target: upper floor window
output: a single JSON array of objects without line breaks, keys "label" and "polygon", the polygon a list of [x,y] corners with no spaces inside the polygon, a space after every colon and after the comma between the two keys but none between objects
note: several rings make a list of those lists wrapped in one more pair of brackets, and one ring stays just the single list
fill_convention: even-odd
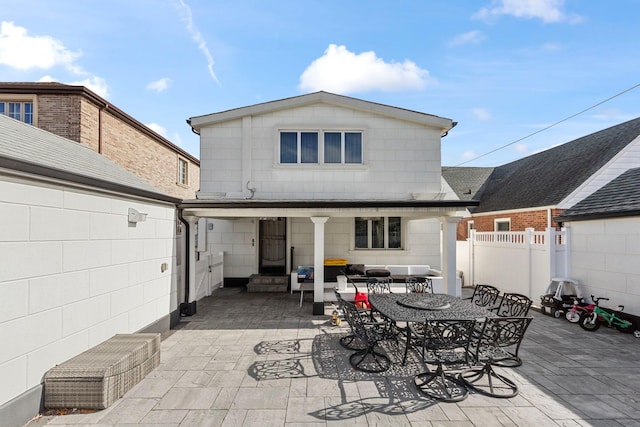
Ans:
[{"label": "upper floor window", "polygon": [[178,158],[178,182],[179,184],[188,185],[188,162],[182,158]]},{"label": "upper floor window", "polygon": [[33,103],[29,102],[10,102],[0,101],[0,114],[6,115],[10,117],[28,124],[33,124],[33,118],[34,114],[33,107]]},{"label": "upper floor window", "polygon": [[362,164],[362,132],[332,131],[281,131],[280,136],[280,164]]},{"label": "upper floor window", "polygon": [[358,164],[362,163],[362,132],[324,132],[324,163],[353,164]]},{"label": "upper floor window", "polygon": [[402,224],[401,217],[359,217],[355,219],[355,249],[402,249]]},{"label": "upper floor window", "polygon": [[280,163],[318,163],[318,132],[281,132],[280,137]]}]

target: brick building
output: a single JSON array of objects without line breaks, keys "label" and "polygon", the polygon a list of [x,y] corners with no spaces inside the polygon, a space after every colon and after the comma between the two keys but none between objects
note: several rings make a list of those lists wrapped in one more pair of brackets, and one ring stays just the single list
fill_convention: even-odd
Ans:
[{"label": "brick building", "polygon": [[533,228],[538,232],[550,227],[559,229],[563,226],[556,217],[629,169],[638,167],[640,156],[640,118],[636,118],[544,151],[498,167],[442,167],[442,177],[461,200],[478,200],[480,205],[468,211],[469,216],[460,221],[457,230],[457,240],[468,239],[470,228],[480,232],[503,231],[523,231],[527,228]]},{"label": "brick building", "polygon": [[183,199],[193,199],[199,187],[200,161],[190,154],[83,86],[73,86],[57,83],[30,83],[2,82],[0,86],[0,114],[4,114],[87,146],[125,168],[168,195]]}]

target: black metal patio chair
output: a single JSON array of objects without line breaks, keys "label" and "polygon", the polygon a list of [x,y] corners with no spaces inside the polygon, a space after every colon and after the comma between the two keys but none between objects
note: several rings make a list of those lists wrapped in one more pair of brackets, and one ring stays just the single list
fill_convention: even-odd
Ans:
[{"label": "black metal patio chair", "polygon": [[422,324],[409,324],[421,345],[422,358],[426,363],[438,365],[434,372],[430,370],[419,374],[414,377],[414,382],[419,392],[428,397],[436,400],[448,402],[455,402],[463,400],[467,397],[468,391],[464,383],[449,368],[445,369],[445,366],[458,365],[468,367],[469,363],[468,346],[475,326],[476,320],[427,320]]},{"label": "black metal patio chair", "polygon": [[[343,299],[339,292],[335,291],[339,306],[343,312],[346,320],[351,328],[352,338],[346,343],[348,337],[344,337],[340,339],[341,344],[347,348],[356,351],[349,358],[349,362],[353,368],[364,372],[373,373],[378,373],[387,370],[391,364],[389,357],[379,351],[379,343],[386,340],[397,340],[397,332],[393,323],[389,321],[371,321],[369,317],[364,315],[354,304]],[[362,343],[362,347],[355,347],[353,343],[357,341],[358,343]]]},{"label": "black metal patio chair", "polygon": [[405,284],[407,293],[433,293],[433,287],[431,278],[418,276],[416,277],[409,277],[405,279]]},{"label": "black metal patio chair", "polygon": [[467,369],[461,372],[459,377],[468,388],[488,396],[502,398],[508,398],[516,396],[519,391],[517,386],[513,380],[497,372],[493,366],[503,366],[514,367],[522,365],[522,361],[518,355],[518,351],[527,329],[533,317],[490,317],[485,320],[479,340],[472,356],[481,366]]},{"label": "black metal patio chair", "polygon": [[527,315],[533,301],[527,296],[517,293],[504,293],[501,300],[500,304],[494,309],[491,311],[495,311],[496,315],[502,317],[523,317]]},{"label": "black metal patio chair", "polygon": [[475,284],[474,291],[471,297],[464,299],[469,299],[473,303],[478,306],[488,308],[494,308],[497,304],[496,302],[500,294],[500,290],[494,286],[483,284]]}]

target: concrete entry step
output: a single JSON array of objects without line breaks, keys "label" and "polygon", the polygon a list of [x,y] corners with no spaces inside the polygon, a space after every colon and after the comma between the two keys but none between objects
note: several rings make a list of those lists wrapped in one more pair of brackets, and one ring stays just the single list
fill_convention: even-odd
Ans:
[{"label": "concrete entry step", "polygon": [[247,285],[247,292],[287,292],[290,278],[287,276],[275,276],[255,274],[251,276],[248,284]]}]

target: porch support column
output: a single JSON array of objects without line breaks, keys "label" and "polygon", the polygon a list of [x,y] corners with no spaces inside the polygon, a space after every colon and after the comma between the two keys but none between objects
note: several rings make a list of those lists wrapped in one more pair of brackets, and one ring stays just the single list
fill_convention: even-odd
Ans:
[{"label": "porch support column", "polygon": [[309,217],[314,224],[314,292],[313,315],[324,315],[324,254],[325,238],[324,227],[329,218],[327,217]]},{"label": "porch support column", "polygon": [[188,282],[184,284],[185,294],[181,296],[180,311],[181,316],[190,316],[196,313],[196,301],[195,303],[196,291],[195,287],[196,279],[196,244],[196,228],[199,218],[190,216],[183,219],[189,224],[188,229],[188,246],[186,249],[185,257],[187,260],[186,264],[188,269],[185,273],[186,277],[188,277]]},{"label": "porch support column", "polygon": [[461,295],[461,286],[457,286],[456,263],[456,237],[457,225],[461,218],[459,217],[451,217],[447,216],[439,219],[442,226],[442,268],[443,280],[446,291],[448,294],[460,297]]}]

